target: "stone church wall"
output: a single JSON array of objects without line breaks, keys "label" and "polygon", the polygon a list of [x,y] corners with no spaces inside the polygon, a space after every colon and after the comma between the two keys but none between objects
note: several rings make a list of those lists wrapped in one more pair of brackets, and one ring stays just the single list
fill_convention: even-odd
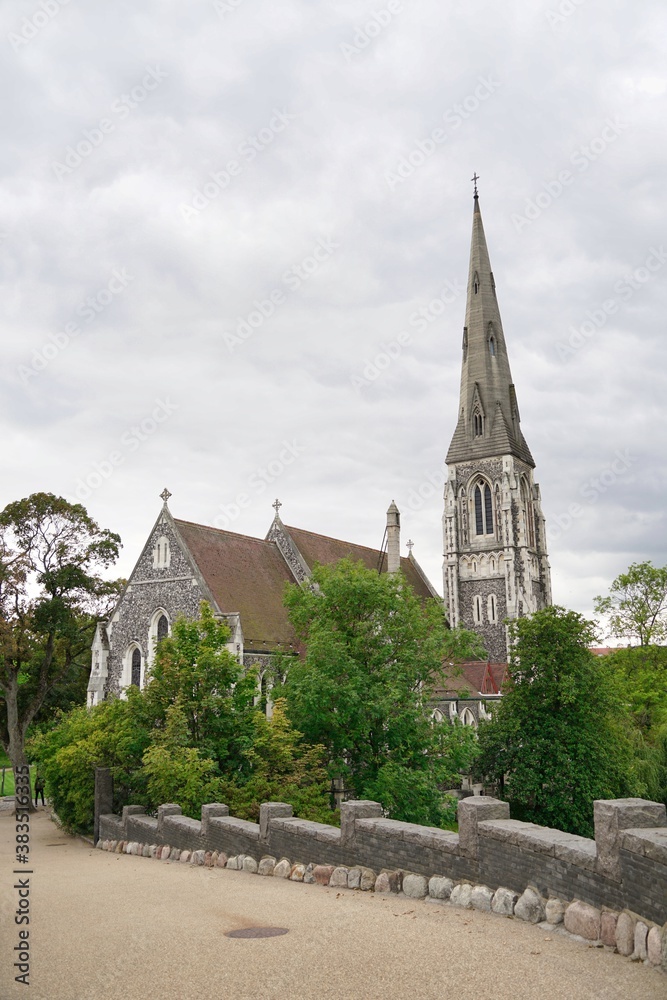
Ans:
[{"label": "stone church wall", "polygon": [[[125,591],[121,598],[112,624],[106,693],[119,693],[125,652],[131,643],[137,643],[141,651],[144,668],[150,654],[149,643],[149,629],[152,616],[159,607],[165,610],[171,625],[178,615],[194,618],[198,617],[200,603],[204,596],[188,559],[182,550],[169,521],[161,518],[156,525],[142,554]],[[169,565],[154,567],[154,548],[158,539],[165,537],[169,543]]]},{"label": "stone church wall", "polygon": [[459,833],[383,819],[381,805],[373,802],[343,802],[340,829],[295,818],[290,805],[269,802],[261,805],[259,825],[230,817],[226,806],[219,804],[203,805],[201,822],[181,816],[178,805],[159,806],[157,818],[147,817],[140,806],[125,807],[122,818],[112,814],[97,816],[100,841],[164,846],[191,851],[215,851],[230,856],[246,855],[258,863],[262,857],[289,858],[292,863],[344,866],[364,866],[376,872],[391,870],[481,883],[495,890],[502,886],[519,894],[534,886],[545,900],[552,897],[568,901],[579,900],[594,907],[629,911],[660,926],[667,921],[667,817],[664,805],[638,799],[609,800],[595,803],[595,841],[510,819],[508,804],[489,797],[471,795],[458,805]]}]

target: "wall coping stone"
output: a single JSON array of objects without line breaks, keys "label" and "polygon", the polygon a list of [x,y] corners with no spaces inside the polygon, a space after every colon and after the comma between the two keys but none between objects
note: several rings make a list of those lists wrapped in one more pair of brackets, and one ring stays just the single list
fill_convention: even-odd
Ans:
[{"label": "wall coping stone", "polygon": [[172,815],[164,818],[163,831],[166,835],[167,830],[175,828],[187,830],[196,835],[200,835],[201,827],[200,821],[181,815]]},{"label": "wall coping stone", "polygon": [[632,853],[641,855],[653,861],[657,861],[667,866],[667,827],[657,827],[652,829],[648,828],[629,829],[622,832],[621,837],[621,847]]},{"label": "wall coping stone", "polygon": [[619,853],[622,832],[629,829],[667,827],[667,810],[664,804],[638,798],[627,798],[614,800],[594,800],[594,813],[595,835],[598,852],[598,869],[608,877],[617,881],[621,881],[621,871]]},{"label": "wall coping stone", "polygon": [[388,840],[400,840],[404,842],[443,851],[449,853],[458,853],[459,847],[459,836],[455,833],[437,828],[428,827],[389,819],[376,819],[357,819],[356,824],[356,829],[377,835]]},{"label": "wall coping stone", "polygon": [[269,838],[270,826],[274,818],[285,817],[290,818],[293,814],[293,808],[291,804],[279,802],[260,803],[259,832],[260,840],[264,843],[268,843]]},{"label": "wall coping stone", "polygon": [[260,830],[259,825],[239,818],[228,816],[220,816],[211,820],[211,824],[225,828],[230,828],[252,839],[259,841],[259,836]]},{"label": "wall coping stone", "polygon": [[522,821],[508,819],[504,820],[488,820],[478,823],[478,831],[482,835],[542,854],[564,860],[589,870],[594,870],[597,856],[597,850],[595,841],[580,836]]}]

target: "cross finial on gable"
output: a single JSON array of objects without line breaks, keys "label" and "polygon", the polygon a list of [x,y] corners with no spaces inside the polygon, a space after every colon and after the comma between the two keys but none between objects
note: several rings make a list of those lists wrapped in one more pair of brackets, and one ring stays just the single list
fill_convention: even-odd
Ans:
[{"label": "cross finial on gable", "polygon": [[272,505],[276,512],[276,516],[279,516],[279,510],[282,506],[282,503],[276,497],[276,499]]},{"label": "cross finial on gable", "polygon": [[168,500],[172,495],[167,488],[165,488],[160,495],[160,497],[163,501],[165,506]]},{"label": "cross finial on gable", "polygon": [[414,543],[410,538],[407,543],[407,547],[410,555],[412,554],[412,550],[414,546]]}]

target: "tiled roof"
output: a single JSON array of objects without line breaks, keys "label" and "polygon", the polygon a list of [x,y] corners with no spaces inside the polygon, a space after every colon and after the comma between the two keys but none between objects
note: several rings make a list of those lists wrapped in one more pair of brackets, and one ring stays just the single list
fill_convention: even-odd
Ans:
[{"label": "tiled roof", "polygon": [[458,664],[448,672],[444,678],[434,687],[432,695],[434,699],[456,696],[466,689],[473,696],[482,695],[495,695],[500,693],[507,679],[507,663],[492,663],[488,661],[465,661]]},{"label": "tiled roof", "polygon": [[283,604],[283,596],[286,583],[295,581],[274,543],[251,537],[187,522],[176,519],[175,523],[221,612],[226,613],[240,612],[245,647],[255,652],[296,645],[296,639]]},{"label": "tiled roof", "polygon": [[[382,571],[386,571],[387,557],[383,553],[381,562],[379,550],[317,534],[290,526],[286,529],[310,568],[316,563],[326,564],[333,563],[348,556],[356,561],[360,561],[368,568],[377,570],[379,565]],[[407,557],[400,557],[401,569],[417,596],[424,598],[432,597],[433,593],[418,570],[413,560]]]},{"label": "tiled roof", "polygon": [[[227,614],[239,612],[246,651],[258,652],[299,646],[283,603],[285,585],[294,579],[276,544],[269,541],[175,519],[175,524],[221,612]],[[381,558],[378,550],[290,527],[286,529],[311,570],[315,562],[329,564],[348,556],[375,570]],[[433,595],[413,559],[401,558],[401,569],[418,596],[425,598]],[[382,555],[381,567],[386,571],[386,555]]]}]

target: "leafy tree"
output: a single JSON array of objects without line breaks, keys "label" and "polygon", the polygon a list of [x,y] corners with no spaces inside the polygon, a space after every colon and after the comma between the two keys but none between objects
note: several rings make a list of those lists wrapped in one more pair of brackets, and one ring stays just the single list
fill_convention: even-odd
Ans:
[{"label": "leafy tree", "polygon": [[[291,622],[306,646],[305,659],[291,660],[282,693],[286,696],[289,718],[310,743],[322,743],[327,749],[330,776],[341,776],[358,797],[368,797],[371,792],[390,805],[395,815],[429,817],[433,823],[442,820],[437,786],[452,781],[451,757],[443,750],[443,726],[432,722],[428,696],[429,689],[442,673],[443,661],[477,655],[480,642],[473,633],[447,629],[441,603],[434,601],[420,602],[401,574],[379,574],[347,559],[333,566],[315,566],[309,586],[289,586],[285,596]],[[277,669],[284,670],[288,663],[280,662]]]},{"label": "leafy tree", "polygon": [[655,568],[650,561],[632,564],[626,572],[619,575],[613,582],[608,597],[598,596],[595,600],[595,613],[608,620],[611,635],[638,640],[641,647],[662,641],[667,635],[667,567]]},{"label": "leafy tree", "polygon": [[621,649],[606,658],[610,669],[615,671],[631,713],[643,740],[646,762],[645,772],[650,797],[667,803],[667,647],[650,645]]},{"label": "leafy tree", "polygon": [[478,773],[497,781],[515,817],[591,837],[594,799],[646,794],[641,754],[618,680],[604,658],[595,657],[588,648],[595,639],[594,626],[576,613],[560,607],[550,607],[511,622],[510,686],[493,713],[492,721],[480,724]]},{"label": "leafy tree", "polygon": [[173,625],[172,634],[159,642],[149,681],[145,689],[145,704],[147,715],[158,730],[166,725],[169,707],[177,703],[185,725],[184,745],[195,748],[218,764],[221,770],[235,775],[247,772],[246,749],[251,739],[252,719],[257,685],[256,672],[245,672],[235,657],[226,647],[230,633],[226,624],[217,620],[208,604],[202,601],[199,620],[191,620],[180,616]]},{"label": "leafy tree", "polygon": [[31,759],[36,762],[46,781],[46,792],[59,818],[68,829],[88,832],[93,827],[95,767],[110,767],[114,780],[115,808],[119,809],[128,802],[149,805],[141,769],[143,755],[150,744],[151,736],[139,710],[142,696],[136,688],[129,688],[126,699],[115,699],[104,701],[90,710],[83,706],[61,715],[56,725],[35,734],[26,745]]},{"label": "leafy tree", "polygon": [[329,790],[326,768],[326,749],[322,744],[309,745],[288,718],[284,699],[279,699],[274,704],[271,719],[258,711],[254,713],[251,741],[246,754],[251,773],[243,782],[223,782],[222,795],[234,815],[240,818],[258,821],[260,803],[268,801],[283,801],[292,804],[295,814],[302,818],[331,824],[338,822],[329,805]]},{"label": "leafy tree", "polygon": [[0,515],[0,739],[14,767],[26,764],[24,745],[28,728],[49,699],[55,699],[60,685],[76,683],[76,676],[85,676],[95,619],[108,611],[118,592],[118,585],[104,580],[96,573],[112,564],[118,556],[120,540],[118,535],[99,528],[80,504],[72,504],[49,493],[35,493],[28,498],[9,504]]}]

